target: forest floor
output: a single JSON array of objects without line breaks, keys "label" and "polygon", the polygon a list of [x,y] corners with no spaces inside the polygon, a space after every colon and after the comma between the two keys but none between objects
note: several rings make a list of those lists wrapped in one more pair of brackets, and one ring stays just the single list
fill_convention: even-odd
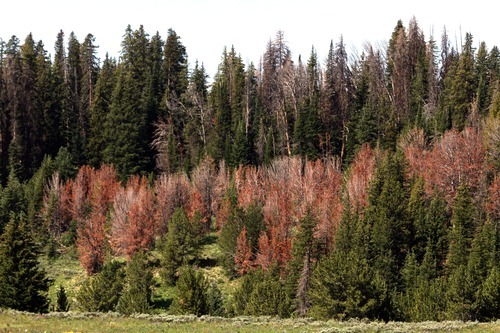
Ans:
[{"label": "forest floor", "polygon": [[9,311],[0,311],[0,333],[18,333],[80,332],[84,333],[97,332],[103,333],[128,332],[140,333],[165,332],[179,333],[184,332],[208,332],[212,333],[221,332],[315,332],[331,333],[336,332],[423,332],[483,332],[487,333],[500,332],[500,321],[492,323],[462,322],[435,322],[409,323],[391,322],[387,323],[358,320],[351,320],[343,322],[335,321],[314,321],[310,319],[281,319],[265,317],[247,317],[225,318],[163,315],[140,315],[133,317],[127,317],[112,313],[103,314],[70,312],[66,313],[51,313],[43,315],[25,313],[7,310]]}]

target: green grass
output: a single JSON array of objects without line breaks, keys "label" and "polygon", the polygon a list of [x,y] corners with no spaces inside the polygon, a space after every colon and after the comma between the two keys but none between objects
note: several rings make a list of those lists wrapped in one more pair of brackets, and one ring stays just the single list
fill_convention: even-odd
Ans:
[{"label": "green grass", "polygon": [[55,304],[57,297],[56,295],[60,285],[64,287],[73,310],[76,306],[75,297],[82,283],[87,277],[84,269],[81,265],[79,261],[70,254],[61,254],[58,258],[50,260],[44,256],[40,257],[40,264],[46,271],[49,277],[52,281],[49,291],[49,297],[52,304]]},{"label": "green grass", "polygon": [[228,319],[222,318],[186,316],[156,315],[140,315],[133,317],[126,317],[111,313],[106,314],[84,313],[53,313],[41,315],[18,312],[10,311],[0,311],[0,333],[9,332],[15,333],[28,332],[35,333],[48,332],[98,332],[102,333],[121,332],[135,333],[164,332],[205,332],[209,333],[224,332],[298,332],[320,332],[324,333],[345,332],[436,332],[483,332],[487,333],[500,332],[500,320],[495,323],[459,322],[445,322],[401,323],[391,322],[387,323],[352,320],[344,322],[332,321],[324,322],[307,319],[278,319],[266,317],[241,317]]}]

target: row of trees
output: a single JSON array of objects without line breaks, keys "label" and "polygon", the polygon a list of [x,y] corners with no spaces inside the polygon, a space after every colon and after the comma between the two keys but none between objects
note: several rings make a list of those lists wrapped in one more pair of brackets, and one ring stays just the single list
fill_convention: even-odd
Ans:
[{"label": "row of trees", "polygon": [[150,36],[141,25],[136,31],[129,26],[123,35],[121,55],[118,60],[106,56],[101,62],[97,57],[94,35],[88,34],[81,44],[72,32],[66,42],[62,30],[57,36],[54,56],[50,58],[42,42],[35,42],[31,34],[22,43],[15,37],[0,43],[1,177],[4,185],[11,171],[22,181],[29,179],[39,167],[45,155],[55,157],[61,148],[66,148],[75,166],[87,164],[97,168],[102,162],[115,165],[121,181],[136,173],[190,171],[208,154],[217,162],[224,160],[228,166],[269,163],[274,157],[298,155],[311,159],[338,155],[342,163],[351,161],[357,149],[364,143],[379,144],[384,148],[395,148],[399,133],[415,126],[422,127],[428,136],[434,137],[451,128],[461,131],[466,125],[475,126],[498,97],[497,83],[500,72],[498,47],[488,49],[484,41],[476,51],[471,34],[466,34],[463,46],[452,47],[445,30],[439,48],[432,36],[427,42],[416,20],[412,19],[407,27],[398,22],[386,48],[376,48],[368,44],[361,54],[348,56],[343,38],[332,44],[324,63],[313,48],[306,62],[299,56],[295,62],[282,32],[269,42],[260,63],[246,66],[234,48],[224,50],[219,68],[209,88],[205,68],[196,61],[193,68],[188,67],[187,52],[176,32],[169,29],[166,41],[157,33]]}]

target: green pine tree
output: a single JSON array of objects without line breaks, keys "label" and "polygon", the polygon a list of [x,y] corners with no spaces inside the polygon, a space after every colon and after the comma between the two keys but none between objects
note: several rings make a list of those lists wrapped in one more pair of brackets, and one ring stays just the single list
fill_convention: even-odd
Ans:
[{"label": "green pine tree", "polygon": [[104,60],[98,76],[90,112],[90,130],[89,137],[87,142],[88,162],[95,167],[98,167],[103,161],[103,151],[106,147],[105,136],[105,122],[107,115],[110,111],[111,99],[116,83],[116,61],[107,54]]},{"label": "green pine tree", "polygon": [[461,184],[458,189],[453,203],[452,210],[451,228],[449,232],[449,249],[447,259],[447,268],[452,271],[460,266],[466,266],[472,242],[474,229],[474,222],[473,218],[474,214],[472,199],[467,185]]},{"label": "green pine tree", "polygon": [[151,311],[151,290],[153,277],[151,271],[147,265],[145,255],[142,253],[136,253],[128,264],[126,270],[126,274],[124,284],[124,288],[117,305],[116,310],[121,313],[127,315],[138,313],[147,313]]},{"label": "green pine tree", "polygon": [[216,283],[212,281],[209,285],[207,292],[207,297],[208,315],[213,316],[220,317],[225,315],[224,300],[221,292]]},{"label": "green pine tree", "polygon": [[409,191],[406,176],[406,163],[401,153],[389,153],[384,159],[378,169],[371,183],[369,191],[369,205],[364,215],[365,223],[372,226],[370,238],[371,260],[374,268],[386,281],[392,288],[398,284],[398,273],[404,264],[406,254],[409,253],[412,240],[412,229],[407,213]]},{"label": "green pine tree", "polygon": [[288,265],[287,289],[290,298],[294,300],[294,306],[296,313],[300,316],[305,316],[310,306],[307,293],[310,287],[310,279],[312,274],[314,261],[317,259],[317,242],[314,238],[314,230],[317,224],[317,220],[314,216],[309,206],[304,216],[299,222],[298,229],[292,249],[292,258]]},{"label": "green pine tree", "polygon": [[9,176],[7,186],[1,191],[0,202],[0,233],[1,233],[10,220],[12,215],[18,216],[22,213],[27,213],[27,203],[24,185],[19,182],[19,181],[11,171]]},{"label": "green pine tree", "polygon": [[116,261],[110,261],[105,263],[100,273],[95,276],[91,277],[84,281],[76,297],[78,308],[83,311],[90,312],[104,312],[115,311],[118,302],[123,291],[125,274],[122,264]]},{"label": "green pine tree", "polygon": [[0,307],[10,308],[22,311],[37,312],[47,312],[49,303],[47,295],[49,286],[51,282],[47,276],[45,271],[39,266],[37,255],[37,249],[27,227],[26,218],[22,215],[18,217],[12,215],[11,219],[5,229],[0,241]]},{"label": "green pine tree", "polygon": [[489,272],[486,278],[482,284],[481,291],[479,297],[479,304],[478,315],[480,320],[488,321],[492,321],[500,319],[500,269],[495,265]]},{"label": "green pine tree", "polygon": [[260,280],[254,280],[253,285],[253,289],[248,297],[248,303],[246,306],[246,311],[249,315],[256,316],[278,316],[282,318],[290,317],[292,307],[291,300],[288,296],[285,288],[284,281],[279,278],[279,273],[277,267],[273,267],[262,274]]},{"label": "green pine tree", "polygon": [[176,285],[178,293],[178,298],[176,301],[176,309],[179,314],[193,314],[199,316],[207,314],[209,311],[209,305],[207,301],[207,295],[209,286],[207,280],[201,271],[196,271],[192,266],[187,266],[183,268]]},{"label": "green pine tree", "polygon": [[65,312],[69,311],[70,306],[68,298],[65,289],[62,285],[60,285],[56,296],[57,297],[56,302],[56,306],[55,311],[58,312]]},{"label": "green pine tree", "polygon": [[184,208],[178,208],[174,213],[171,218],[168,225],[168,231],[165,240],[163,255],[161,276],[166,284],[171,285],[175,284],[178,277],[181,266],[191,263],[197,256],[200,245],[200,233],[201,223],[198,221],[189,221]]}]

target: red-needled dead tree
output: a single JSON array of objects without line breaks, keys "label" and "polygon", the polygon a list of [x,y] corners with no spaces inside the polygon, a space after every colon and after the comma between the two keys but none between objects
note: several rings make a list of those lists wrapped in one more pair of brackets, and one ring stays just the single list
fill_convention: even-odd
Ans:
[{"label": "red-needled dead tree", "polygon": [[362,208],[366,207],[368,203],[367,199],[368,197],[368,186],[373,176],[376,164],[376,153],[368,144],[364,144],[360,150],[355,156],[354,161],[352,162],[347,183],[347,192],[352,206]]},{"label": "red-needled dead tree", "polygon": [[244,226],[241,232],[236,241],[236,249],[234,258],[236,271],[241,275],[243,275],[247,273],[253,268],[254,264],[252,259],[253,257],[252,250],[247,237],[247,230]]},{"label": "red-needled dead tree", "polygon": [[62,233],[68,230],[71,219],[71,214],[68,207],[69,194],[67,188],[60,178],[59,173],[55,172],[45,187],[45,193],[43,199],[43,204],[41,213],[43,218],[44,223],[50,235],[58,239]]},{"label": "red-needled dead tree", "polygon": [[[75,181],[76,191],[80,191],[88,195],[81,195],[79,194],[72,196],[78,199],[78,202],[83,202],[84,211],[83,215],[79,210],[75,209],[74,212],[78,213],[77,218],[80,216],[81,220],[78,220],[77,245],[80,256],[81,263],[89,275],[99,272],[105,260],[106,249],[108,245],[108,239],[106,233],[106,225],[108,213],[110,208],[116,191],[119,185],[115,169],[111,166],[107,165],[103,165],[98,171],[88,167],[83,167],[78,174],[82,174],[81,181]],[[73,207],[80,209],[81,203]],[[88,191],[83,191],[87,187]]]},{"label": "red-needled dead tree", "polygon": [[200,207],[199,208],[199,213],[201,213],[204,219],[208,221],[213,214],[212,207],[215,195],[215,184],[217,176],[216,166],[214,161],[211,157],[207,157],[194,169],[191,175],[193,192],[197,192]]},{"label": "red-needled dead tree", "polygon": [[434,147],[426,160],[427,164],[423,171],[423,175],[430,190],[437,188],[444,191],[446,200],[451,203],[456,194],[457,189],[462,183],[466,184],[473,194],[478,188],[485,172],[484,163],[484,151],[482,143],[482,135],[478,129],[470,128],[465,128],[462,132],[458,132],[456,129],[446,132],[439,140],[435,142]]},{"label": "red-needled dead tree", "polygon": [[168,228],[168,222],[177,208],[186,208],[189,204],[191,193],[191,185],[188,178],[185,174],[178,173],[170,175],[166,174],[162,174],[155,182],[155,187],[156,201],[155,205],[156,209],[155,218],[159,234],[162,235],[166,233]]},{"label": "red-needled dead tree", "polygon": [[144,177],[136,176],[130,178],[125,188],[121,188],[117,191],[113,203],[113,210],[111,214],[111,244],[113,249],[117,254],[123,255],[129,260],[136,252],[149,250],[154,241],[156,234],[155,214],[154,203],[154,195],[153,191],[148,184],[148,180]]}]

